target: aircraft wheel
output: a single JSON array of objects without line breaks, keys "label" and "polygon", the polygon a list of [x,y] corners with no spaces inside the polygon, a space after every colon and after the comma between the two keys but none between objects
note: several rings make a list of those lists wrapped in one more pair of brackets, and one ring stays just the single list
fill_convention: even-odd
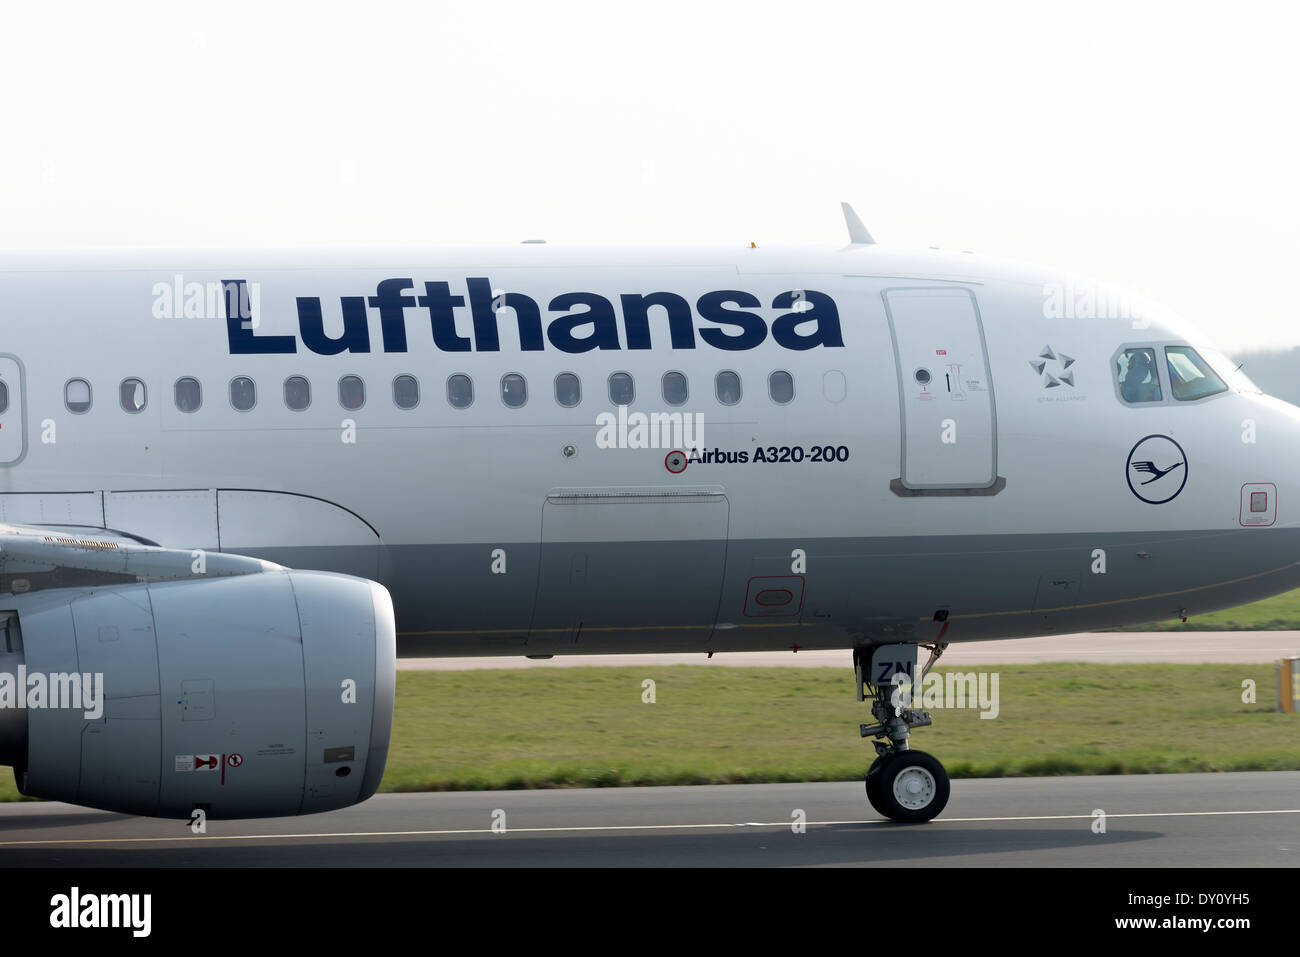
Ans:
[{"label": "aircraft wheel", "polygon": [[905,823],[920,823],[931,820],[943,810],[948,800],[950,791],[948,776],[941,763],[928,753],[913,750],[894,753],[871,767],[875,774],[868,772],[867,785],[868,798],[879,813],[888,818]]}]

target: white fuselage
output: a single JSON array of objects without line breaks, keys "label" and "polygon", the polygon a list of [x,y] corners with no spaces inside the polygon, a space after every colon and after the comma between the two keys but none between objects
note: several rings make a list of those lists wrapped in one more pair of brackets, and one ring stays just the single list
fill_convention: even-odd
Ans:
[{"label": "white fuselage", "polygon": [[[10,397],[0,427],[0,521],[109,527],[171,547],[224,550],[377,579],[393,592],[402,655],[844,647],[887,640],[978,639],[1107,626],[1208,611],[1297,586],[1300,410],[1242,387],[1219,365],[1229,389],[1194,400],[1175,399],[1165,349],[1209,345],[1173,317],[1084,304],[1072,277],[966,255],[860,246],[844,248],[594,249],[525,244],[499,248],[167,253],[8,254],[0,258],[1,377]],[[681,414],[702,427],[703,453],[671,460],[672,443],[636,430],[637,414]],[[1162,399],[1126,402],[1115,360],[1151,349]],[[246,291],[250,317],[231,316],[232,289]]]}]

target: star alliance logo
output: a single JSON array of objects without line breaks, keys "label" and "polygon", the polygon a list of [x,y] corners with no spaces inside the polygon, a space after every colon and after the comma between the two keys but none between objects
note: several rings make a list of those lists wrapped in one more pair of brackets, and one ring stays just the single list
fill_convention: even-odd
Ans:
[{"label": "star alliance logo", "polygon": [[[1054,351],[1050,345],[1044,346],[1036,358],[1029,360],[1029,364],[1040,377],[1045,390],[1058,388],[1064,385],[1072,388],[1075,386],[1073,366],[1075,359],[1062,353]],[[1048,367],[1053,364],[1060,366],[1053,370]]]}]

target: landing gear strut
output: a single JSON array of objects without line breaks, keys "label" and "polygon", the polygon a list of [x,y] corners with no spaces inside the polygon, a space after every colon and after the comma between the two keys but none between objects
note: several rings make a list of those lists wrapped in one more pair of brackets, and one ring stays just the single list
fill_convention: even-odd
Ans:
[{"label": "landing gear strut", "polygon": [[[928,753],[911,749],[909,744],[910,728],[931,725],[932,719],[928,712],[901,706],[896,685],[871,684],[871,648],[854,649],[854,662],[860,702],[870,698],[872,714],[877,723],[860,725],[861,737],[871,737],[878,756],[867,772],[865,780],[866,793],[871,806],[884,817],[904,823],[919,823],[931,820],[943,810],[949,798],[949,778],[941,763]],[[921,676],[925,675],[946,646],[936,644]]]}]

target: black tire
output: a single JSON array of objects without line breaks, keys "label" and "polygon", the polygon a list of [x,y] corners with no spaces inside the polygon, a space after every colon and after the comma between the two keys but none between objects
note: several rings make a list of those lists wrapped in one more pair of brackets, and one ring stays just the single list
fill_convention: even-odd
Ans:
[{"label": "black tire", "polygon": [[910,750],[896,753],[878,766],[874,775],[869,774],[867,787],[869,800],[882,815],[892,820],[904,823],[922,823],[932,819],[942,812],[948,801],[950,790],[948,775],[940,762],[926,752]]},{"label": "black tire", "polygon": [[893,751],[877,757],[866,773],[865,778],[865,788],[869,802],[874,810],[883,816],[887,816],[879,796],[880,769],[891,759],[896,756]]}]

